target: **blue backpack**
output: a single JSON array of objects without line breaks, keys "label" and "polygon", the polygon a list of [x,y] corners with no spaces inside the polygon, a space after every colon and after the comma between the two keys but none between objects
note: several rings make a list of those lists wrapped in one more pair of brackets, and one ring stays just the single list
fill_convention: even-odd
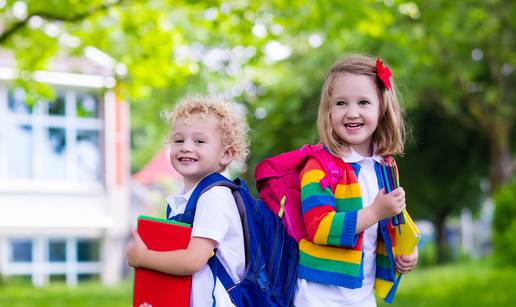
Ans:
[{"label": "blue backpack", "polygon": [[[239,283],[235,284],[215,254],[208,262],[214,278],[218,277],[227,291],[232,301],[237,307],[252,306],[293,306],[293,297],[297,279],[298,259],[298,249],[297,242],[291,237],[287,233],[280,218],[267,208],[261,200],[255,198],[251,195],[245,182],[238,178],[232,181],[217,173],[213,173],[202,180],[193,191],[183,213],[169,218],[182,222],[193,224],[197,201],[202,193],[214,186],[225,186],[231,189],[237,205],[243,227],[245,250],[245,275]],[[167,205],[167,219],[170,214],[170,209]],[[214,298],[213,306],[217,305]]]}]

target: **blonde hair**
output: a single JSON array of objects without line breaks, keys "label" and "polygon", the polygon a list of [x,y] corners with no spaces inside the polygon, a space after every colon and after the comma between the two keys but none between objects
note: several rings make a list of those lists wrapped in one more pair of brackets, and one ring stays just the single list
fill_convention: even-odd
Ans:
[{"label": "blonde hair", "polygon": [[320,137],[320,141],[327,146],[332,153],[339,155],[346,151],[350,146],[342,141],[337,135],[333,129],[331,119],[331,98],[336,78],[340,75],[347,73],[351,74],[368,76],[373,80],[376,85],[378,95],[380,103],[380,109],[378,122],[378,126],[372,136],[372,144],[376,151],[375,153],[382,156],[398,154],[402,154],[404,149],[405,133],[405,124],[403,118],[401,106],[398,101],[397,92],[393,78],[391,78],[391,89],[387,90],[382,82],[377,76],[375,60],[371,57],[362,55],[353,54],[345,57],[334,64],[331,68],[326,77],[321,94],[317,120],[317,126]]},{"label": "blonde hair", "polygon": [[[198,95],[194,96],[189,96],[181,100],[176,106],[173,112],[163,111],[162,116],[169,124],[171,129],[179,118],[183,118],[188,119],[193,113],[200,113],[204,115],[213,114],[218,120],[218,126],[222,133],[222,140],[223,146],[228,147],[233,153],[234,160],[244,161],[249,153],[249,144],[247,138],[247,133],[249,129],[243,115],[238,115],[232,105],[221,98],[216,96],[207,96]],[[170,144],[173,132],[172,129],[169,134],[168,141]]]}]

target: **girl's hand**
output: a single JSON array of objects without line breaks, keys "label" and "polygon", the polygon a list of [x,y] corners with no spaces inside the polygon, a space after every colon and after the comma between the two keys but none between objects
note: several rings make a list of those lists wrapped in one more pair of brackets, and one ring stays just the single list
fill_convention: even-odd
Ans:
[{"label": "girl's hand", "polygon": [[387,194],[386,195],[384,189],[380,190],[374,200],[371,206],[372,210],[376,213],[378,220],[381,220],[398,214],[402,212],[405,207],[405,193],[402,187],[400,187]]},{"label": "girl's hand", "polygon": [[134,228],[131,232],[132,234],[132,240],[129,244],[127,250],[127,255],[128,265],[132,267],[136,268],[141,266],[146,253],[148,249],[138,233]]},{"label": "girl's hand", "polygon": [[405,274],[410,272],[416,265],[418,260],[418,250],[417,245],[414,251],[411,255],[403,255],[395,257],[395,268],[397,272]]}]

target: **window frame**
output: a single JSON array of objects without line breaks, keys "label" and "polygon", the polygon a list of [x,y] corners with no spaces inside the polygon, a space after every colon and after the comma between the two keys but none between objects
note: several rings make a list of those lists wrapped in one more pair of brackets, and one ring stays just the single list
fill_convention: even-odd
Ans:
[{"label": "window frame", "polygon": [[[105,186],[106,154],[105,150],[106,96],[101,89],[54,86],[55,94],[64,96],[65,106],[65,115],[48,114],[50,102],[40,101],[35,104],[31,114],[22,114],[12,113],[9,109],[9,94],[11,89],[7,83],[0,83],[0,191],[27,192],[55,192],[67,194],[96,193],[103,191]],[[7,137],[3,134],[9,125],[13,126],[28,125],[32,128],[32,145],[35,152],[48,146],[50,128],[64,129],[66,146],[65,157],[66,165],[64,178],[58,179],[49,179],[43,167],[44,159],[44,154],[31,154],[32,168],[30,178],[26,179],[10,177],[8,171],[8,159],[7,150],[2,150],[9,147]],[[85,181],[80,181],[77,175],[79,168],[77,164],[77,137],[80,131],[96,131],[98,138],[99,173],[97,180]],[[77,104],[81,95],[91,95],[96,97],[98,118],[77,117]]]},{"label": "window frame", "polygon": [[[67,283],[74,285],[80,279],[80,275],[98,275],[99,277],[103,274],[102,270],[104,262],[103,256],[104,250],[103,238],[99,237],[79,236],[75,237],[59,236],[46,236],[36,237],[32,236],[28,237],[23,236],[9,236],[0,240],[0,273],[9,276],[31,276],[32,279],[43,278],[41,285],[48,283],[51,276],[63,275],[66,279]],[[98,244],[100,258],[95,261],[78,261],[78,242],[84,240],[91,241]],[[11,256],[13,252],[12,241],[29,241],[31,245],[31,261],[27,262],[18,262],[12,261]],[[61,241],[65,242],[66,257],[65,261],[54,262],[49,259],[50,242]],[[37,277],[34,275],[42,275]]]}]

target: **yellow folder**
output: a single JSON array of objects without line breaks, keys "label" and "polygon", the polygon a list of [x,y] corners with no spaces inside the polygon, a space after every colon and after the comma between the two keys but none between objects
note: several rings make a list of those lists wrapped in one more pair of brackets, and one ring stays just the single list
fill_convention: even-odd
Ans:
[{"label": "yellow folder", "polygon": [[[406,210],[403,211],[405,223],[395,227],[395,237],[394,252],[395,256],[402,255],[409,255],[413,252],[419,241],[421,237],[421,233],[415,224]],[[399,231],[398,227],[401,227],[401,232]]]}]

